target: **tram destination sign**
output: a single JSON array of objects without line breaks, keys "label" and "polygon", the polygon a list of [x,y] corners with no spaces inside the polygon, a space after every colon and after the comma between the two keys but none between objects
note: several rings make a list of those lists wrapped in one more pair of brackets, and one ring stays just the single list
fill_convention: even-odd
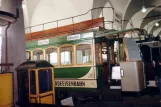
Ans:
[{"label": "tram destination sign", "polygon": [[114,13],[114,24],[115,24],[120,27],[121,27],[122,23],[122,15],[119,11],[115,10]]},{"label": "tram destination sign", "polygon": [[38,45],[44,45],[49,44],[49,39],[44,39],[46,40],[40,40],[38,41]]},{"label": "tram destination sign", "polygon": [[56,79],[55,82],[55,87],[76,87],[89,88],[97,88],[97,85],[96,80],[78,80],[80,79],[74,80],[60,80]]},{"label": "tram destination sign", "polygon": [[80,39],[80,34],[76,34],[76,35],[67,36],[67,41],[76,40]]},{"label": "tram destination sign", "polygon": [[55,81],[55,85],[58,86],[85,86],[85,82],[83,81]]}]

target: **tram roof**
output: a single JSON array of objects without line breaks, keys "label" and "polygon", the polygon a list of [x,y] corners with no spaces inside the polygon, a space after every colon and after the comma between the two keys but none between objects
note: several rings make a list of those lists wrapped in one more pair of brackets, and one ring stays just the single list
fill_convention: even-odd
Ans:
[{"label": "tram roof", "polygon": [[139,34],[143,34],[142,35],[146,34],[146,31],[144,29],[134,28],[133,29],[129,29],[116,31],[109,32],[105,32],[105,36],[106,38],[119,37],[117,36],[121,37],[124,37],[125,35],[126,34],[135,32]]},{"label": "tram roof", "polygon": [[41,68],[54,67],[54,66],[47,61],[43,60],[38,60],[34,61],[27,61],[19,65],[16,69],[17,70],[27,69],[34,68]]}]

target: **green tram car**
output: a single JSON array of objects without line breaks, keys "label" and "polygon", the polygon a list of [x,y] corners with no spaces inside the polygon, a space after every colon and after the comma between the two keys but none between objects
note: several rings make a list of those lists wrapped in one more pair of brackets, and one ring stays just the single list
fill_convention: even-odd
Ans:
[{"label": "green tram car", "polygon": [[[51,63],[54,67],[55,84],[56,98],[63,98],[71,96],[75,98],[82,97],[90,97],[103,98],[107,96],[106,93],[109,94],[108,90],[110,85],[114,82],[114,86],[117,85],[120,87],[120,90],[125,88],[130,84],[134,84],[131,86],[133,90],[127,90],[128,91],[136,92],[140,92],[145,89],[144,85],[145,81],[144,75],[140,76],[141,75],[135,75],[135,77],[140,79],[140,81],[131,81],[131,83],[125,82],[132,79],[128,76],[122,76],[117,79],[117,82],[112,80],[112,75],[115,75],[112,72],[112,68],[121,66],[120,65],[125,62],[129,64],[134,62],[142,65],[136,67],[142,67],[142,68],[137,68],[129,74],[134,76],[133,73],[138,74],[137,72],[143,73],[142,60],[140,54],[139,48],[134,39],[132,41],[133,45],[128,45],[129,46],[137,48],[137,58],[139,55],[139,60],[134,61],[129,60],[129,51],[130,47],[127,48],[127,43],[124,40],[124,36],[127,34],[131,35],[132,33],[136,33],[140,34],[142,30],[135,28],[133,29],[129,29],[121,31],[105,30],[105,31],[83,32],[85,33],[63,36],[59,36],[42,40],[36,40],[26,42],[26,48],[27,46],[26,54],[28,60],[45,60]],[[118,50],[114,49],[116,40],[118,45]],[[133,87],[138,87],[138,89],[133,89]],[[117,70],[119,74],[120,76],[120,70]],[[121,92],[120,93],[119,97],[121,96]],[[141,70],[142,71],[138,71],[138,69]],[[119,79],[122,78],[124,79]],[[123,90],[122,91],[127,91]]]},{"label": "green tram car", "polygon": [[[56,97],[64,97],[71,96],[71,94],[74,96],[76,92],[78,93],[87,92],[85,95],[89,95],[87,93],[92,92],[99,92],[98,90],[103,88],[103,73],[104,69],[103,67],[102,52],[102,48],[107,48],[102,45],[103,41],[105,41],[105,37],[95,37],[94,32],[86,32],[86,33],[64,36],[55,37],[42,40],[26,42],[26,46],[27,50],[26,51],[27,59],[30,60],[45,60],[49,62],[53,65],[54,65],[55,85],[56,94],[59,95]],[[97,94],[95,95],[101,95],[99,94],[101,93]]]}]

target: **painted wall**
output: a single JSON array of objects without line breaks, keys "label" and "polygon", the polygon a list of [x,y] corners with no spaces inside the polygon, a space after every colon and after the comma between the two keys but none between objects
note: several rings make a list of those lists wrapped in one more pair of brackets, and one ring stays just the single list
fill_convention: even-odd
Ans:
[{"label": "painted wall", "polygon": [[[14,63],[14,66],[12,67],[10,67],[10,71],[13,72],[14,72],[14,89],[15,101],[17,101],[17,76],[15,70],[16,67],[20,64],[26,60],[25,47],[25,43],[24,28],[24,24],[22,8],[18,8],[20,9],[20,16],[17,21],[16,23],[11,25],[8,31],[8,62],[10,63]],[[16,7],[21,7],[21,0],[2,0],[2,5],[1,10],[7,11],[11,13],[16,14]],[[5,31],[4,31],[6,27],[3,27],[2,34],[2,62],[5,62]]]}]

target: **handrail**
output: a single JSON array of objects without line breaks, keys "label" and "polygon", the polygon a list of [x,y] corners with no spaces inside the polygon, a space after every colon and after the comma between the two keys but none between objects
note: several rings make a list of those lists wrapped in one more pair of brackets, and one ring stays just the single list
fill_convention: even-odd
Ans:
[{"label": "handrail", "polygon": [[[64,26],[60,25],[59,27],[59,23],[62,21],[69,19],[71,19],[71,20],[70,24],[63,24],[66,25],[70,25],[74,28],[70,29],[70,31],[65,31],[65,33],[72,32],[72,34],[78,33],[79,29],[81,32],[81,29],[83,29],[83,28],[76,29],[75,28],[75,24],[81,23],[79,21],[77,22],[76,23],[74,19],[82,16],[87,15],[90,13],[90,20],[92,21],[91,25],[88,26],[91,26],[92,32],[94,28],[93,27],[95,23],[94,20],[95,20],[93,16],[94,11],[100,9],[101,9],[99,16],[100,14],[102,18],[103,16],[103,22],[102,20],[103,26],[103,28],[105,28],[105,24],[108,25],[106,24],[111,24],[113,30],[114,23],[115,19],[114,21],[114,12],[115,12],[113,7],[100,7],[96,8],[93,8],[89,10],[85,13],[78,15],[62,19],[57,20],[44,23],[28,27],[25,28],[25,31],[26,29],[29,33],[28,34],[30,35],[30,39],[31,41],[34,37],[33,38],[33,33],[36,32],[43,31],[49,29],[56,29],[56,32],[54,32],[54,35],[59,35],[59,34],[64,32],[59,32],[59,29],[57,29]],[[112,12],[113,16],[111,20],[109,21],[104,20],[104,14],[103,10],[104,11],[103,9],[112,9]],[[46,29],[45,30],[45,25],[49,24],[53,23],[54,23],[54,26],[56,27],[50,27]],[[121,22],[122,23],[123,21],[127,21],[128,20],[121,20]],[[35,31],[31,31],[33,30],[34,27],[35,29]],[[128,21],[130,23],[131,25],[132,27],[132,25],[133,24]],[[51,36],[49,32],[49,34],[50,36],[48,37],[52,36],[52,34]],[[84,20],[82,21],[86,21],[88,20]],[[84,30],[88,30],[86,29],[84,29]],[[99,18],[101,17],[96,17]],[[122,28],[122,24],[121,25]],[[38,30],[37,28],[38,26]],[[43,36],[42,34],[41,36]],[[83,32],[83,30],[82,31]]]},{"label": "handrail", "polygon": [[[66,18],[53,21],[48,22],[41,24],[36,25],[24,28],[26,29],[24,30],[28,30],[29,33],[36,32],[31,30],[37,27],[41,27],[38,29],[43,29],[41,30],[36,30],[37,33],[37,31],[41,31],[45,30],[44,27],[45,29],[45,25],[52,23],[55,23],[56,27],[53,27],[58,29],[59,26],[60,28],[59,23],[64,20],[71,19],[71,25],[73,25],[73,31],[74,29],[74,25],[75,23],[74,18],[78,18],[78,17],[86,15],[90,13],[91,11],[91,18],[90,18],[93,22],[93,11],[97,9],[101,9],[101,11],[105,8],[113,9],[112,10],[114,14],[114,8],[112,7],[100,7],[96,8],[93,8],[88,11],[85,13],[78,15]],[[110,21],[108,22],[111,22],[113,27],[114,18],[112,22]],[[102,11],[100,14],[102,13],[102,17],[103,16],[103,12]],[[74,35],[74,30],[73,33]],[[32,34],[31,35],[32,37]]]},{"label": "handrail", "polygon": [[[52,37],[52,35],[59,35],[60,36],[60,35],[68,34],[69,33],[69,34],[72,34],[74,30],[74,33],[78,33],[78,32],[86,32],[88,28],[91,28],[92,32],[93,30],[91,26],[92,26],[98,23],[100,23],[100,21],[97,22],[94,22],[90,24],[88,26],[86,26],[84,28],[78,28],[78,29],[76,29],[74,28],[74,29],[71,29],[67,31],[62,31],[62,32],[59,32],[59,31],[53,33],[53,32],[50,32],[48,33],[48,36],[46,36],[46,34],[45,35],[44,34],[40,34],[40,35],[38,34],[37,36],[36,35],[32,36],[33,34],[29,34],[30,35],[30,39],[27,39],[27,42],[28,40],[32,40],[32,39],[45,39],[45,38],[49,38]],[[107,24],[110,24],[110,23],[107,23]],[[106,20],[105,23],[106,23]],[[102,23],[102,24],[104,24]],[[102,21],[101,21],[102,22]],[[58,30],[58,29],[57,29]],[[39,35],[39,36],[38,35]],[[37,37],[38,36],[38,37]]]},{"label": "handrail", "polygon": [[28,27],[27,27],[24,29],[34,27],[41,25],[47,24],[50,23],[64,20],[69,19],[76,17],[82,16],[87,14],[92,10],[98,9],[109,8],[113,9],[113,13],[114,12],[114,8],[112,7],[100,7],[96,8],[93,8],[88,11],[85,13],[78,15],[66,18],[53,21],[48,22],[41,24],[36,25]]}]

